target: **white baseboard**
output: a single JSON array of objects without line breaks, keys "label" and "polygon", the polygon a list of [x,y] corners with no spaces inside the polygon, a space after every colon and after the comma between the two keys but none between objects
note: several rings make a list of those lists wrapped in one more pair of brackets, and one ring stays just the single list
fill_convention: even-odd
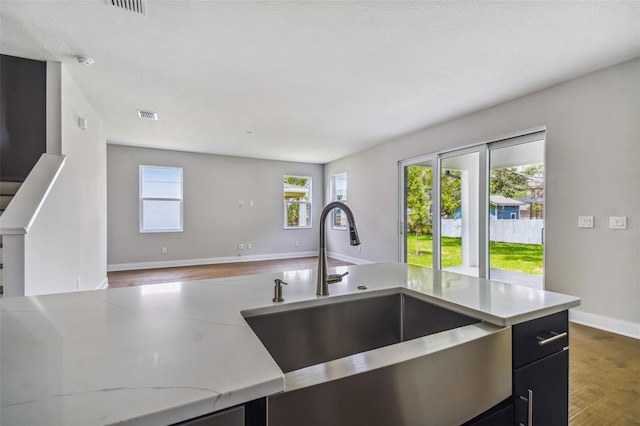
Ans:
[{"label": "white baseboard", "polygon": [[282,259],[308,257],[318,256],[318,251],[308,251],[306,252],[280,253],[258,255],[236,256],[226,257],[195,259],[190,259],[163,261],[118,264],[113,264],[107,265],[107,272],[131,270],[163,268],[186,266],[192,266],[214,264],[244,262]]},{"label": "white baseboard", "polygon": [[96,287],[96,290],[105,289],[109,288],[108,287],[108,278],[104,277],[106,278]]},{"label": "white baseboard", "polygon": [[572,322],[611,332],[633,338],[640,339],[640,324],[633,323],[602,316],[581,311],[574,309],[569,309],[569,320]]},{"label": "white baseboard", "polygon": [[326,254],[329,257],[358,265],[367,264],[371,264],[375,262],[373,262],[366,260],[352,257],[344,255],[337,253],[330,252]]}]

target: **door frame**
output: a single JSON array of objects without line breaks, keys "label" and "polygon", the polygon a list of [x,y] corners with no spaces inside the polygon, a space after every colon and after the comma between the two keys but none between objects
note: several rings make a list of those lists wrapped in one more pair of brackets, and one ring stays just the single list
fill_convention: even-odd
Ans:
[{"label": "door frame", "polygon": [[[547,181],[546,172],[546,140],[547,142],[546,127],[533,129],[527,133],[513,136],[494,141],[486,144],[487,148],[487,168],[488,172],[487,179],[487,186],[489,181],[491,168],[490,160],[491,156],[491,151],[539,141],[543,140],[543,165],[545,172],[543,183],[543,194],[545,194],[545,201],[542,207],[542,215],[543,225],[541,238],[543,249],[543,264],[542,281],[543,289],[546,288],[546,276],[545,272],[546,258],[546,250],[544,249],[546,233],[546,185]],[[487,239],[487,259],[488,269],[490,266],[489,239]],[[487,271],[487,278],[491,279],[490,272],[490,268]]]},{"label": "door frame", "polygon": [[[439,158],[437,154],[428,154],[404,160],[398,161],[399,179],[399,221],[398,225],[399,233],[399,249],[398,258],[400,262],[407,263],[407,241],[406,230],[407,226],[406,187],[406,167],[431,162],[432,166],[432,189],[439,188],[440,184],[439,165]],[[440,264],[439,250],[435,250],[435,242],[439,241],[440,225],[440,196],[439,191],[432,190],[432,231],[434,248],[433,251],[433,261],[432,268],[437,270],[436,265]]]}]

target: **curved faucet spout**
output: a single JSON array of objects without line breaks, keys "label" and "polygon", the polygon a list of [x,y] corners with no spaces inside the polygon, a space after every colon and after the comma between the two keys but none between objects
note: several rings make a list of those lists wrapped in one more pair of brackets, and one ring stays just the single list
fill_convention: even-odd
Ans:
[{"label": "curved faucet spout", "polygon": [[[335,201],[326,205],[321,214],[320,219],[319,252],[318,277],[317,284],[317,295],[329,295],[329,290],[328,286],[330,277],[327,272],[326,230],[326,218],[333,209],[338,208],[345,212],[347,216],[350,244],[353,246],[360,245],[360,241],[353,213],[349,207],[344,203],[339,201]],[[340,281],[342,276],[331,277],[331,282],[335,282]]]}]

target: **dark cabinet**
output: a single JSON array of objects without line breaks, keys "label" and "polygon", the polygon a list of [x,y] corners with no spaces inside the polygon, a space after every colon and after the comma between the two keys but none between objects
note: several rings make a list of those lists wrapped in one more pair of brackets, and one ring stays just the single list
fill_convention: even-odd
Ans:
[{"label": "dark cabinet", "polygon": [[218,412],[187,421],[173,426],[245,426],[245,410],[244,406],[240,406],[229,409]]},{"label": "dark cabinet", "polygon": [[566,426],[568,422],[568,365],[569,361],[568,340],[568,311],[562,312],[519,324],[513,326],[513,363],[514,367],[513,384],[513,394],[515,410],[515,426]]},{"label": "dark cabinet", "polygon": [[566,349],[517,369],[514,374],[515,419],[517,425],[534,426],[559,426],[568,424],[568,349]]},{"label": "dark cabinet", "polygon": [[513,426],[514,422],[514,407],[511,399],[508,399],[477,417],[462,425],[463,426]]},{"label": "dark cabinet", "polygon": [[259,398],[259,399],[247,402],[243,404],[182,422],[172,425],[173,426],[266,426],[266,398]]}]

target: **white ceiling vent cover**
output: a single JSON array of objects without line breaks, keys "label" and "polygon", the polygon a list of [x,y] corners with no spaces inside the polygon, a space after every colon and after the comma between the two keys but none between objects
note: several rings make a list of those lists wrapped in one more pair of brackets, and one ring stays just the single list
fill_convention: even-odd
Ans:
[{"label": "white ceiling vent cover", "polygon": [[157,114],[156,112],[140,110],[138,110],[138,116],[143,119],[153,120],[157,120],[158,119]]},{"label": "white ceiling vent cover", "polygon": [[147,16],[146,15],[147,10],[146,5],[146,0],[106,0],[109,5],[113,6],[136,13]]}]

